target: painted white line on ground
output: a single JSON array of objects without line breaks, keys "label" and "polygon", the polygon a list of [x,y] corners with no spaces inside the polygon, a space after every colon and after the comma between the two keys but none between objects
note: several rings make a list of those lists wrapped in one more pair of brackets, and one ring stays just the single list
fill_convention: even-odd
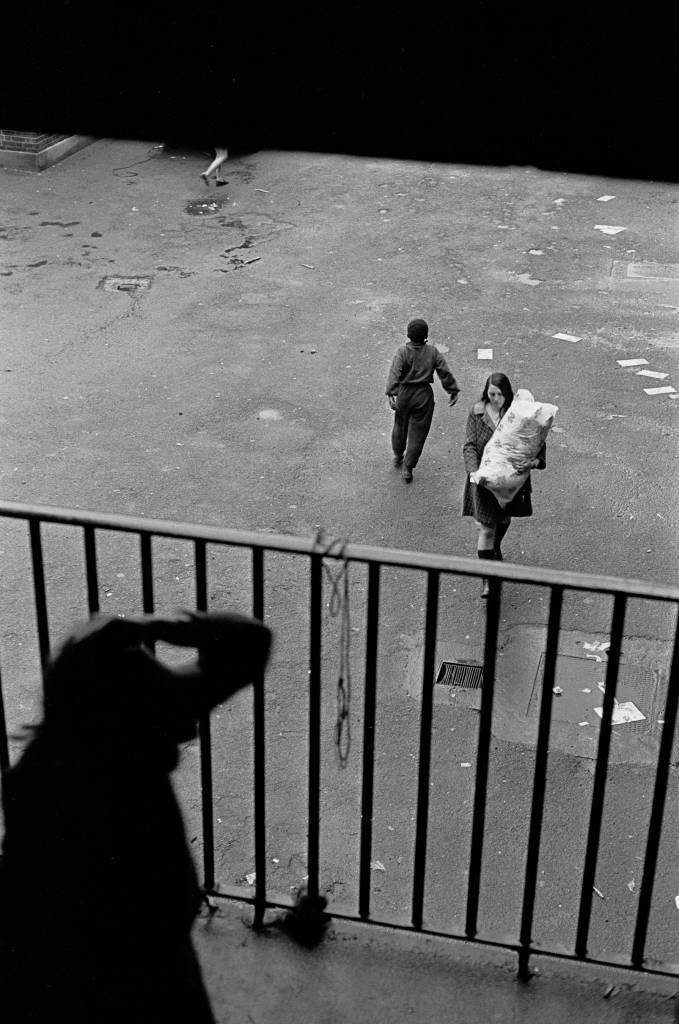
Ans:
[{"label": "painted white line on ground", "polygon": [[644,388],[645,393],[649,395],[671,394],[675,393],[676,389],[671,386],[662,386],[664,387],[650,388]]},{"label": "painted white line on ground", "polygon": [[619,365],[624,367],[641,365],[648,364],[648,360],[644,358],[633,358],[631,359],[618,359],[617,361]]},{"label": "painted white line on ground", "polygon": [[551,336],[556,339],[569,341],[574,343],[580,341],[582,338],[565,333],[557,333]]},{"label": "painted white line on ground", "polygon": [[594,225],[595,230],[599,230],[603,233],[610,235],[614,235],[627,229],[623,226],[599,225]]},{"label": "painted white line on ground", "polygon": [[668,373],[654,371],[650,370],[644,369],[637,371],[637,375],[641,375],[657,379],[665,379],[668,375]]},{"label": "painted white line on ground", "polygon": [[598,197],[597,201],[602,202],[607,202],[611,200],[616,198],[615,196],[611,195],[604,195],[600,197]]}]

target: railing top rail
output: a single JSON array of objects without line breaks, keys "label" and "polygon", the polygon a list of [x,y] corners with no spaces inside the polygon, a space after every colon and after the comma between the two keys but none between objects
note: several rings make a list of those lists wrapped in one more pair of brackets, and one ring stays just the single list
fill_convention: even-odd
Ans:
[{"label": "railing top rail", "polygon": [[[106,514],[48,506],[0,501],[0,516],[5,517],[152,535],[175,539],[200,540],[233,546],[311,555],[323,553],[330,557],[341,557],[352,561],[473,576],[480,575],[479,562],[473,558],[354,544],[334,545],[328,553],[314,539],[282,534],[266,534],[248,531],[115,514]],[[499,564],[483,561],[483,575],[501,577],[509,581],[613,594],[620,593],[633,597],[679,602],[679,586],[661,585],[648,581],[579,573],[540,567],[533,567],[503,562]]]}]

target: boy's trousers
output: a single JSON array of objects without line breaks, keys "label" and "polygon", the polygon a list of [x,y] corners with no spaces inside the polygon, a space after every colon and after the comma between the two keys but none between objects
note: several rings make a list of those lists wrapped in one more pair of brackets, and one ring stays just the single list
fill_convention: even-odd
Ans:
[{"label": "boy's trousers", "polygon": [[395,456],[403,457],[404,465],[411,469],[416,466],[422,452],[431,425],[434,409],[434,401],[433,390],[430,384],[418,384],[416,385],[401,385],[396,401],[396,406],[392,437],[392,446]]}]

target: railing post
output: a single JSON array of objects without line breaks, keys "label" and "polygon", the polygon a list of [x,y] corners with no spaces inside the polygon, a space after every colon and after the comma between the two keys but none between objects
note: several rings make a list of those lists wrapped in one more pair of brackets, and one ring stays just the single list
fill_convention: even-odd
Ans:
[{"label": "railing post", "polygon": [[83,528],[84,536],[85,560],[88,597],[88,605],[90,616],[96,615],[100,611],[96,550],[95,529],[92,525],[87,525]]},{"label": "railing post", "polygon": [[365,671],[364,734],[363,745],[361,825],[360,850],[359,915],[364,921],[370,916],[370,864],[371,860],[374,786],[375,723],[376,703],[379,604],[380,568],[377,563],[370,563],[368,572],[367,627]]},{"label": "railing post", "polygon": [[597,862],[607,774],[613,711],[623,632],[626,602],[626,595],[615,594],[610,644],[605,682],[605,688],[591,808],[575,946],[575,955],[581,959],[586,959],[593,890]]},{"label": "railing post", "polygon": [[422,929],[428,824],[431,748],[431,735],[433,711],[433,701],[439,592],[439,572],[429,569],[427,576],[427,589],[420,728],[418,787],[412,907],[412,922],[415,929]]},{"label": "railing post", "polygon": [[142,579],[142,593],[143,611],[148,614],[154,613],[154,598],[153,577],[152,554],[152,542],[151,535],[146,533],[140,533],[140,548]]},{"label": "railing post", "polygon": [[[203,852],[203,887],[207,893],[215,889],[214,822],[211,727],[211,716],[209,711],[200,715],[198,725],[200,753],[201,801]],[[206,544],[203,540],[195,540],[194,545],[195,587],[196,607],[197,611],[206,612],[208,608],[207,581]]]},{"label": "railing post", "polygon": [[[254,835],[255,857],[255,894],[253,928],[257,930],[262,929],[266,903],[266,857],[265,748],[265,706],[264,673],[261,678],[254,681],[253,692],[253,736],[254,758]],[[253,605],[253,617],[261,621],[264,617],[264,588],[263,551],[259,548],[252,548]]]},{"label": "railing post", "polygon": [[478,739],[474,805],[472,827],[465,934],[470,939],[476,936],[485,822],[485,812],[495,676],[496,653],[501,591],[501,582],[499,578],[489,577],[489,595],[487,600],[482,693]]},{"label": "railing post", "polygon": [[643,967],[646,938],[663,820],[671,757],[675,734],[679,696],[679,608],[677,608],[678,619],[668,684],[663,726],[659,752],[652,806],[647,833],[647,845],[641,885],[631,960],[632,965],[639,970]]},{"label": "railing post", "polygon": [[539,858],[547,770],[553,689],[557,658],[563,593],[562,588],[556,587],[551,590],[546,653],[542,689],[537,743],[535,760],[532,803],[524,886],[522,917],[520,933],[519,965],[518,976],[520,980],[529,980],[529,963],[536,883]]},{"label": "railing post", "polygon": [[35,602],[37,623],[40,657],[43,680],[46,672],[50,654],[50,645],[43,558],[40,528],[40,523],[38,519],[30,518],[29,523],[29,529],[33,574]]},{"label": "railing post", "polygon": [[308,849],[307,866],[308,878],[307,891],[311,902],[319,896],[319,841],[320,819],[320,748],[321,714],[322,576],[322,555],[312,553],[310,567],[310,633],[309,672],[309,751],[308,804]]}]

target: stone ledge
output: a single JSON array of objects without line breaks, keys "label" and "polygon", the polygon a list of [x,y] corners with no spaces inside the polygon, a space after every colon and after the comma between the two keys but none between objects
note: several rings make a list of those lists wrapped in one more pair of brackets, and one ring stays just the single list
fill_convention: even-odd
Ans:
[{"label": "stone ledge", "polygon": [[4,149],[0,148],[0,167],[35,172],[40,172],[96,141],[96,137],[73,135],[58,141],[37,152],[30,152]]},{"label": "stone ledge", "polygon": [[325,939],[316,948],[302,948],[273,926],[258,934],[251,930],[252,907],[220,902],[216,916],[197,920],[193,935],[218,1024],[249,1020],[264,1024],[297,1024],[301,1021],[366,1024],[382,1021],[392,1024],[487,1024],[491,1021],[519,1021],[534,1024],[667,1024],[674,1019],[678,980],[536,955],[531,963],[534,976],[527,985],[516,980],[517,957],[507,951],[346,921],[333,920]]}]

